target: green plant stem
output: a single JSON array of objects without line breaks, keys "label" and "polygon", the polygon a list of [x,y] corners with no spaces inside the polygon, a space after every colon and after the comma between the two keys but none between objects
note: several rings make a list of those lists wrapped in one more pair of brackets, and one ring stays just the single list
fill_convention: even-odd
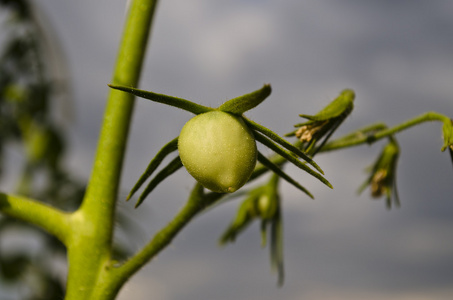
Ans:
[{"label": "green plant stem", "polygon": [[[393,135],[399,132],[419,124],[430,121],[450,122],[450,118],[437,112],[427,112],[394,127],[387,129],[383,123],[376,124],[369,128],[365,127],[362,131],[379,130],[373,134],[363,134],[359,132],[358,134],[353,133],[345,136],[349,138],[338,138],[340,139],[327,143],[318,153],[343,149],[345,148],[357,146],[364,144],[371,144],[379,140]],[[254,180],[270,170],[259,164],[252,174],[249,181]],[[275,155],[270,159],[273,163],[280,166],[286,163],[285,159],[279,155]],[[296,147],[300,147],[300,141],[296,141],[293,145]]]},{"label": "green plant stem", "polygon": [[25,221],[40,227],[56,237],[65,244],[67,243],[67,239],[70,231],[70,214],[56,209],[47,205],[28,198],[0,193],[0,211],[6,215]]},{"label": "green plant stem", "polygon": [[421,115],[400,124],[391,128],[378,131],[374,134],[368,135],[358,135],[357,138],[353,138],[345,140],[340,138],[337,142],[335,141],[328,143],[322,148],[321,148],[320,152],[324,152],[337,150],[350,147],[357,146],[364,144],[371,144],[379,140],[393,135],[399,132],[419,124],[430,121],[437,121],[446,122],[450,121],[450,118],[446,116],[436,112],[428,112]]},{"label": "green plant stem", "polygon": [[153,237],[149,243],[142,248],[143,249],[123,264],[112,269],[112,280],[122,283],[159,253],[163,249],[170,244],[173,239],[184,227],[188,223],[200,212],[204,210],[209,205],[214,201],[218,199],[221,194],[217,194],[212,197],[208,194],[203,194],[203,187],[198,183],[196,183],[185,205],[174,218],[172,221],[171,221]]},{"label": "green plant stem", "polygon": [[[72,216],[73,226],[71,240],[68,246],[69,269],[66,299],[99,299],[92,296],[99,285],[98,278],[101,278],[106,266],[110,264],[115,207],[126,144],[134,103],[134,98],[130,94],[110,89],[92,173],[81,208]],[[156,6],[157,0],[133,0],[130,5],[112,81],[115,84],[131,86],[137,86],[141,71],[151,24]],[[113,295],[109,290],[118,290],[118,287],[105,287],[105,294]]]}]

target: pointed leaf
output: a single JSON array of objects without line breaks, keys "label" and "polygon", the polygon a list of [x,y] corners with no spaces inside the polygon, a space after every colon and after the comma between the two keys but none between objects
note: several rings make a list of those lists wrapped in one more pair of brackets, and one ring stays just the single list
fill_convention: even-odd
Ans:
[{"label": "pointed leaf", "polygon": [[156,155],[151,161],[148,166],[144,173],[141,175],[139,179],[130,192],[126,199],[127,202],[142,185],[152,174],[158,167],[167,155],[177,150],[178,146],[178,137],[177,137],[165,145],[163,147]]},{"label": "pointed leaf", "polygon": [[269,96],[271,92],[271,87],[268,83],[260,89],[251,93],[240,96],[236,98],[230,100],[221,105],[218,109],[222,111],[227,112],[238,115],[242,115],[244,112],[249,110],[255,107],[265,100]]},{"label": "pointed leaf", "polygon": [[176,107],[191,112],[195,114],[199,114],[215,110],[215,109],[201,105],[195,103],[188,100],[183,99],[162,94],[159,94],[130,87],[123,86],[110,84],[108,86],[115,89],[130,93],[136,96],[150,100],[156,102],[165,104]]},{"label": "pointed leaf", "polygon": [[238,221],[234,221],[234,223],[230,225],[222,235],[219,241],[219,245],[224,245],[230,242],[230,243],[234,243],[236,239],[237,236],[249,226],[252,220],[249,216],[244,216],[244,220],[240,223],[235,223]]},{"label": "pointed leaf", "polygon": [[[318,153],[324,146],[333,134],[338,128],[340,126],[347,116],[347,114],[344,114],[343,117],[337,119],[330,129],[329,127],[326,135],[322,138],[322,142],[312,151],[312,149],[317,141],[315,140],[309,144],[308,148],[305,149],[305,151],[309,152],[312,157]],[[324,132],[323,135],[325,134]]]},{"label": "pointed leaf", "polygon": [[320,111],[315,115],[307,115],[301,114],[300,116],[313,121],[322,121],[334,118],[339,116],[345,112],[352,110],[353,106],[353,103],[355,96],[354,90],[346,89],[341,92],[339,96]]},{"label": "pointed leaf", "polygon": [[253,211],[254,204],[256,196],[254,192],[243,201],[239,207],[235,218],[230,225],[222,235],[219,241],[219,245],[223,245],[229,242],[234,242],[239,234],[248,227],[255,217]]},{"label": "pointed leaf", "polygon": [[154,177],[140,196],[136,203],[135,207],[136,209],[153,190],[158,184],[171,175],[183,166],[179,156],[178,156],[174,159],[163,169]]},{"label": "pointed leaf", "polygon": [[259,133],[256,132],[254,136],[255,136],[256,140],[260,142],[264,145],[266,146],[292,163],[296,166],[305,171],[319,180],[326,185],[331,188],[333,188],[331,184],[320,174],[316,172],[310,168],[304,163],[300,161],[294,156],[289,152],[280,147],[264,136]]},{"label": "pointed leaf", "polygon": [[252,129],[261,133],[268,137],[285,148],[306,161],[322,174],[324,174],[323,170],[318,166],[314,160],[304,153],[299,149],[282,138],[272,131],[263,126],[252,121],[246,118],[243,118],[245,121],[251,128]]},{"label": "pointed leaf", "polygon": [[444,144],[443,145],[441,149],[442,152],[446,150],[448,148],[453,149],[453,120],[448,120],[444,121],[442,129],[443,133]]},{"label": "pointed leaf", "polygon": [[271,256],[271,264],[272,268],[278,272],[278,286],[282,286],[284,282],[284,273],[283,242],[283,227],[281,215],[280,211],[277,217],[272,223],[271,226],[271,246],[270,250]]},{"label": "pointed leaf", "polygon": [[258,151],[258,161],[266,167],[290,183],[313,199],[314,198],[312,194],[305,188],[302,186],[288,175],[281,169],[276,165],[269,160],[262,154]]},{"label": "pointed leaf", "polygon": [[453,148],[451,147],[449,147],[449,150],[450,158],[453,166]]},{"label": "pointed leaf", "polygon": [[266,245],[267,243],[267,232],[268,226],[270,222],[269,220],[262,219],[261,222],[260,226],[261,240],[261,246],[263,249]]},{"label": "pointed leaf", "polygon": [[[319,116],[315,115],[299,114],[299,116],[309,120],[310,121],[317,121],[321,118]],[[293,126],[298,127],[303,125],[307,123],[312,123],[310,122],[306,122],[304,123],[300,123]]]}]

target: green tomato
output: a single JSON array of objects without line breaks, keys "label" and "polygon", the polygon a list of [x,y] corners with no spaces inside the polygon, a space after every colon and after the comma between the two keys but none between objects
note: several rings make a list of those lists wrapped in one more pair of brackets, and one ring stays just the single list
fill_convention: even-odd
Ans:
[{"label": "green tomato", "polygon": [[180,157],[183,164],[189,173],[202,185],[206,188],[219,193],[230,193],[236,191],[246,183],[255,168],[257,157],[257,152],[256,143],[252,132],[246,125],[242,118],[222,111],[213,111],[198,115],[187,122],[182,129],[178,141],[178,148]]}]

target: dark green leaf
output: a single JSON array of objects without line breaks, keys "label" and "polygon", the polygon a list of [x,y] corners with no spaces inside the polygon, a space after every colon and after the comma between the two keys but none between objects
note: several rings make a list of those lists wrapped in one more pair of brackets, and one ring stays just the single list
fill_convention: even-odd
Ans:
[{"label": "dark green leaf", "polygon": [[251,93],[237,97],[226,102],[219,107],[219,110],[230,113],[238,115],[242,115],[244,112],[249,110],[255,107],[265,100],[269,96],[271,92],[271,87],[268,83],[260,89]]},{"label": "dark green leaf", "polygon": [[151,161],[148,166],[144,173],[141,175],[139,179],[130,192],[126,199],[127,200],[129,200],[133,195],[142,185],[152,174],[158,167],[167,155],[177,150],[178,146],[178,137],[177,137],[171,141],[162,147],[162,148]]},{"label": "dark green leaf", "polygon": [[135,207],[136,209],[153,190],[158,184],[171,175],[183,166],[179,156],[178,156],[174,159],[163,169],[154,177],[140,196],[136,203]]},{"label": "dark green leaf", "polygon": [[310,168],[304,163],[299,160],[289,152],[280,147],[264,136],[259,133],[255,132],[255,136],[256,140],[260,142],[264,145],[268,147],[275,152],[283,157],[296,166],[300,168],[316,178],[326,185],[331,188],[333,188],[331,184],[320,174],[316,172]]},{"label": "dark green leaf", "polygon": [[284,280],[284,274],[283,243],[283,227],[281,215],[280,211],[277,217],[272,223],[271,226],[271,250],[270,248],[271,256],[271,265],[278,273],[278,285],[282,287]]},{"label": "dark green leaf", "polygon": [[199,114],[215,110],[215,109],[201,105],[195,103],[188,100],[183,99],[162,94],[159,94],[130,87],[123,86],[110,84],[108,86],[114,89],[120,90],[134,95],[143,98],[156,102],[165,104],[176,107],[191,112],[195,114]]},{"label": "dark green leaf", "polygon": [[315,115],[314,116],[301,114],[300,116],[313,121],[322,121],[331,119],[337,117],[346,112],[352,110],[353,106],[353,103],[355,96],[354,90],[347,89],[342,91],[340,95],[334,100],[331,102],[324,108]]},{"label": "dark green leaf", "polygon": [[323,170],[314,162],[314,160],[304,153],[299,149],[282,138],[272,131],[263,126],[252,121],[246,118],[244,118],[245,122],[254,130],[264,134],[264,135],[268,137],[288,150],[292,152],[296,155],[307,161],[310,164],[317,170],[322,174],[324,174]]},{"label": "dark green leaf", "polygon": [[312,194],[305,188],[302,186],[288,175],[281,169],[276,165],[269,160],[262,154],[258,151],[258,161],[266,167],[290,183],[313,199],[314,198]]},{"label": "dark green leaf", "polygon": [[254,217],[251,213],[251,210],[253,210],[254,200],[255,200],[253,196],[246,198],[240,206],[234,220],[222,235],[219,241],[219,245],[223,245],[229,242],[233,242],[236,240],[236,236],[238,235],[249,226]]}]

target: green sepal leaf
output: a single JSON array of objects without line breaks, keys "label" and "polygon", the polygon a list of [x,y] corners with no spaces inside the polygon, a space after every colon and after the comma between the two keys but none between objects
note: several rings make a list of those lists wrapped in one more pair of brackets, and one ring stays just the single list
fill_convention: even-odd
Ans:
[{"label": "green sepal leaf", "polygon": [[233,221],[223,234],[219,240],[219,245],[224,245],[229,242],[234,242],[239,234],[248,227],[248,226],[258,214],[255,206],[256,198],[259,196],[260,192],[259,190],[252,190],[247,198],[243,201],[238,210],[235,218]]},{"label": "green sepal leaf", "polygon": [[168,154],[172,153],[178,149],[178,137],[177,137],[171,141],[162,147],[162,148],[151,161],[145,171],[141,176],[128,195],[126,200],[127,202],[142,185],[152,174],[158,167]]},{"label": "green sepal leaf", "polygon": [[379,156],[373,165],[369,169],[370,174],[366,181],[362,184],[358,190],[359,194],[369,186],[371,191],[371,195],[374,199],[386,195],[386,205],[389,210],[392,206],[393,201],[398,208],[400,205],[397,189],[396,180],[397,163],[399,156],[399,146],[396,140],[392,137],[389,137],[390,141],[382,150]]},{"label": "green sepal leaf", "polygon": [[282,138],[272,131],[267,128],[248,119],[247,118],[243,118],[246,123],[254,130],[263,134],[282,146],[296,155],[300,157],[306,161],[322,174],[324,174],[323,170],[318,166],[315,161],[299,149]]},{"label": "green sepal leaf", "polygon": [[311,121],[323,121],[335,118],[346,112],[348,115],[350,110],[352,110],[353,106],[353,102],[355,98],[355,94],[353,90],[345,89],[340,94],[336,99],[331,102],[325,107],[315,115],[307,115],[301,114],[300,116],[305,118]]},{"label": "green sepal leaf", "polygon": [[284,282],[284,266],[283,261],[284,263],[283,252],[283,225],[282,221],[281,212],[279,211],[276,217],[271,224],[271,246],[270,250],[271,260],[271,267],[278,272],[278,286],[282,286]]},{"label": "green sepal leaf", "polygon": [[257,187],[248,192],[246,197],[239,207],[235,217],[229,226],[220,238],[219,243],[223,245],[229,242],[234,242],[237,237],[253,220],[257,219],[261,220],[260,224],[261,246],[265,247],[267,243],[267,236],[270,227],[270,259],[272,271],[278,271],[278,284],[280,287],[283,283],[283,237],[281,213],[281,204],[278,189],[278,185],[280,178],[277,174],[273,174],[270,179],[266,184]]},{"label": "green sepal leaf", "polygon": [[184,99],[166,95],[154,93],[152,92],[124,86],[109,84],[108,86],[114,89],[120,90],[134,95],[143,98],[156,102],[165,104],[176,107],[191,112],[195,114],[199,114],[215,110],[215,109],[198,104]]},{"label": "green sepal leaf", "polygon": [[255,136],[256,140],[260,142],[275,152],[280,155],[293,164],[316,178],[329,187],[333,188],[329,181],[320,174],[316,172],[310,168],[304,163],[299,160],[293,155],[289,152],[280,147],[264,136],[259,133],[255,132],[254,136]]},{"label": "green sepal leaf", "polygon": [[276,174],[281,177],[294,186],[306,194],[311,198],[314,199],[314,196],[305,188],[293,179],[288,175],[281,169],[276,165],[273,163],[262,154],[258,152],[257,158],[260,163],[272,171]]},{"label": "green sepal leaf", "polygon": [[261,240],[261,247],[263,248],[266,246],[267,242],[267,232],[268,226],[271,222],[269,220],[263,219],[262,218],[260,226]]},{"label": "green sepal leaf", "polygon": [[136,209],[153,190],[158,184],[178,170],[183,166],[179,156],[175,158],[164,168],[153,178],[145,189],[140,196],[136,203],[135,207]]},{"label": "green sepal leaf", "polygon": [[265,84],[262,88],[258,90],[251,93],[240,96],[230,100],[221,105],[218,109],[222,111],[227,112],[238,115],[242,115],[245,112],[255,107],[265,100],[269,96],[271,92],[271,87],[269,84]]},{"label": "green sepal leaf", "polygon": [[262,246],[266,246],[266,234],[268,226],[274,219],[279,209],[279,197],[277,187],[279,176],[274,174],[271,179],[267,184],[257,187],[247,192],[247,196],[239,207],[234,220],[233,221],[221,237],[219,242],[222,246],[228,242],[234,242],[237,236],[255,219],[261,219],[261,224]]},{"label": "green sepal leaf", "polygon": [[449,150],[450,158],[453,165],[453,148],[451,147],[450,146]]},{"label": "green sepal leaf", "polygon": [[336,130],[353,110],[353,103],[355,96],[354,92],[351,90],[343,90],[337,98],[335,99],[314,116],[308,115],[299,115],[309,120],[308,121],[294,125],[297,129],[289,133],[285,134],[285,136],[295,136],[301,141],[301,147],[304,151],[306,153],[313,157],[316,153],[320,151]]},{"label": "green sepal leaf", "polygon": [[443,145],[441,149],[442,153],[444,151],[448,148],[450,148],[450,151],[453,150],[453,120],[449,119],[451,120],[448,120],[444,121],[442,129],[443,133],[444,144]]},{"label": "green sepal leaf", "polygon": [[261,219],[266,220],[272,220],[276,214],[279,209],[280,203],[280,198],[278,188],[279,181],[280,177],[273,173],[270,179],[267,184],[262,186],[263,190],[258,201],[258,208]]}]

